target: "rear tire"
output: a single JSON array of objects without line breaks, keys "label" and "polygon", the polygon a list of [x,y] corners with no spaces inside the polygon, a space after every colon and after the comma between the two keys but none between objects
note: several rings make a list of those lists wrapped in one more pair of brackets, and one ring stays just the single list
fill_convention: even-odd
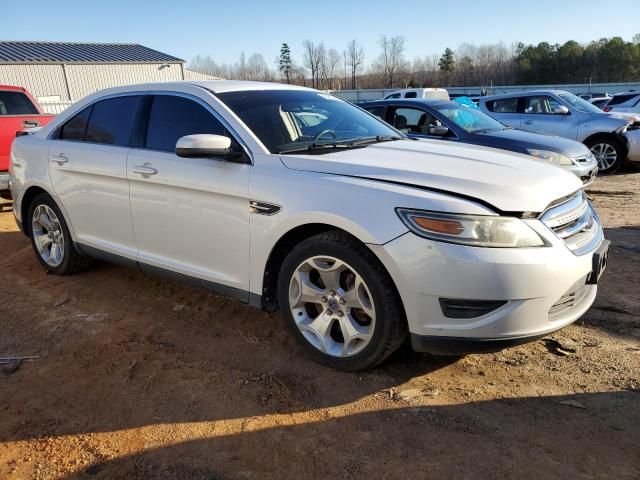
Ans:
[{"label": "rear tire", "polygon": [[368,369],[380,363],[400,347],[407,335],[407,324],[403,307],[395,285],[377,257],[362,244],[352,237],[340,231],[329,231],[308,238],[292,249],[283,262],[278,276],[278,302],[287,327],[309,355],[318,362],[339,370],[354,371]]},{"label": "rear tire", "polygon": [[607,136],[600,136],[589,139],[585,144],[595,156],[598,162],[598,173],[603,174],[610,174],[616,172],[622,165],[626,157],[626,150],[623,144],[615,138]]},{"label": "rear tire", "polygon": [[75,249],[68,227],[60,209],[52,198],[47,193],[41,193],[34,198],[29,206],[26,222],[33,249],[39,261],[49,273],[60,275],[69,275],[81,272],[89,268],[92,262],[91,258],[81,254]]}]

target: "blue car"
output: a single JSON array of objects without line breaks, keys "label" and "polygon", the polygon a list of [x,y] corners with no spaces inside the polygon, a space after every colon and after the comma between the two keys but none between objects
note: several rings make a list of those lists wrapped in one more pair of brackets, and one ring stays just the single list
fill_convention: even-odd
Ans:
[{"label": "blue car", "polygon": [[426,138],[465,143],[494,148],[530,155],[555,164],[570,171],[579,177],[586,186],[594,180],[598,169],[596,158],[584,144],[569,139],[518,130],[506,126],[481,111],[453,101],[412,99],[413,100],[394,99],[360,103],[359,106],[380,118],[408,136],[415,138]]}]

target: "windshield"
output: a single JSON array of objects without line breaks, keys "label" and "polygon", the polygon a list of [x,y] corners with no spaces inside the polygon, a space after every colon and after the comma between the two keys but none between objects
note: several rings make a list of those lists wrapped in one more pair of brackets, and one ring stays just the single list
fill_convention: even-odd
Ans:
[{"label": "windshield", "polygon": [[372,115],[356,107],[333,96],[310,90],[275,90],[271,91],[246,91],[219,93],[217,97],[229,107],[253,132],[262,142],[271,153],[278,153],[304,149],[313,145],[333,144],[366,139],[388,137],[399,137],[403,136]]},{"label": "windshield", "polygon": [[574,108],[582,112],[589,113],[603,113],[599,108],[579,97],[575,95],[568,92],[564,92],[557,95]]},{"label": "windshield", "polygon": [[439,112],[459,127],[470,133],[476,133],[483,132],[504,130],[505,126],[491,117],[474,108],[459,104],[455,102],[436,105],[432,106]]}]

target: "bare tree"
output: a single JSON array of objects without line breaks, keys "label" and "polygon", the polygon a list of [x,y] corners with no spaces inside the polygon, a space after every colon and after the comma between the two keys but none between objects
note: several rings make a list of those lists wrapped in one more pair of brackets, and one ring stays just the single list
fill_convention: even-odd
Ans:
[{"label": "bare tree", "polygon": [[364,63],[365,54],[363,46],[358,43],[357,40],[353,39],[347,45],[347,54],[351,71],[351,88],[356,90],[356,83],[357,75],[359,71]]},{"label": "bare tree", "polygon": [[393,88],[396,75],[402,69],[405,64],[404,55],[406,41],[404,37],[400,36],[387,37],[386,35],[381,35],[379,43],[382,50],[378,59],[378,68],[381,69],[385,80],[385,85],[389,88]]},{"label": "bare tree", "polygon": [[245,77],[247,80],[264,81],[268,81],[273,79],[273,75],[268,66],[264,58],[261,54],[253,53],[246,62],[245,71]]},{"label": "bare tree", "polygon": [[338,67],[341,62],[341,57],[337,50],[332,48],[328,50],[323,62],[324,66],[325,76],[325,87],[328,87],[333,90],[337,89],[336,86],[340,83],[336,79],[336,74],[338,70]]},{"label": "bare tree", "polygon": [[311,72],[312,88],[321,88],[321,80],[322,68],[326,53],[324,45],[322,42],[317,45],[313,42],[309,40],[306,40],[302,43],[304,51],[304,64]]}]

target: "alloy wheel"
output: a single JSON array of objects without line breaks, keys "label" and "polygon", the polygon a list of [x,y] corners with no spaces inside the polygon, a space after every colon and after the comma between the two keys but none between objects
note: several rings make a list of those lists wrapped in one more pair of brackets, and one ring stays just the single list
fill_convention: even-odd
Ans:
[{"label": "alloy wheel", "polygon": [[617,153],[615,148],[611,144],[605,143],[597,143],[590,148],[591,151],[597,159],[599,170],[607,170],[611,168],[615,163],[617,159]]},{"label": "alloy wheel", "polygon": [[326,256],[314,256],[303,261],[293,273],[289,287],[289,305],[296,325],[302,334],[309,343],[322,352],[335,357],[348,357],[358,354],[371,342],[376,322],[376,313],[370,290],[364,280],[352,266],[337,258]]},{"label": "alloy wheel", "polygon": [[35,245],[39,255],[45,263],[52,267],[57,267],[63,262],[65,241],[62,227],[57,216],[51,208],[44,204],[40,204],[35,208],[32,218],[32,233]]}]

